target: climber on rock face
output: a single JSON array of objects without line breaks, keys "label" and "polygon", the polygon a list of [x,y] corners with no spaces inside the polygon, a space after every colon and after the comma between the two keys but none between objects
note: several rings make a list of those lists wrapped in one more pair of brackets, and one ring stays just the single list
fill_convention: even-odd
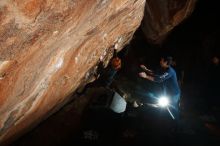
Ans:
[{"label": "climber on rock face", "polygon": [[91,83],[88,83],[79,94],[79,92],[76,93],[79,95],[80,95],[86,92],[87,89],[94,86],[94,87],[96,86],[101,87],[99,86],[104,87],[105,87],[109,88],[111,85],[113,81],[115,76],[117,73],[121,68],[121,60],[117,55],[116,51],[114,48],[114,53],[112,59],[111,59],[109,64],[106,69],[102,68],[103,70],[102,72],[101,70],[100,77],[99,75],[98,79]]}]

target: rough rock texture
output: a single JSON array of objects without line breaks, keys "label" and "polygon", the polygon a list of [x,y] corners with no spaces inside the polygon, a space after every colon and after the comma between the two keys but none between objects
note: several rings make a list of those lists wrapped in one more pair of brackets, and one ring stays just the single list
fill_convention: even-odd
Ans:
[{"label": "rough rock texture", "polygon": [[4,143],[9,141],[37,124],[60,107],[70,99],[69,96],[82,82],[87,80],[91,77],[90,73],[101,59],[108,63],[110,53],[113,47],[120,49],[130,40],[134,32],[140,24],[144,11],[145,0],[1,0],[0,3],[0,143]]},{"label": "rough rock texture", "polygon": [[146,37],[151,43],[158,44],[162,43],[162,42],[169,32],[177,25],[190,15],[194,9],[197,0],[147,0],[146,3],[145,10],[145,14],[143,22],[142,29],[143,30]]}]

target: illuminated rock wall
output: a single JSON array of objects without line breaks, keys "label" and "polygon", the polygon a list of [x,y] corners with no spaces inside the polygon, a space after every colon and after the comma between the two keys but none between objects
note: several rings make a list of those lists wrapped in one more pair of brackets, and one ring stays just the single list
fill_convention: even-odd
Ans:
[{"label": "illuminated rock wall", "polygon": [[113,47],[120,49],[129,42],[133,34],[140,24],[144,12],[145,0],[1,0],[0,3],[0,143],[4,143],[22,134],[37,124],[59,108],[70,99],[70,94],[74,92],[81,83],[89,78],[91,69],[95,67],[99,61],[108,62],[110,53]]}]

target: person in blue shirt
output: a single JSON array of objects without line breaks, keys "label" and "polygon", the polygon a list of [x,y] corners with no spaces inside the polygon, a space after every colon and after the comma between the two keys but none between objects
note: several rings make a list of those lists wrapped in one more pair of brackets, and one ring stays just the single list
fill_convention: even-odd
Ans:
[{"label": "person in blue shirt", "polygon": [[172,57],[167,56],[169,57],[167,57],[161,57],[160,62],[160,68],[155,72],[146,68],[147,67],[143,65],[139,66],[143,69],[143,72],[141,72],[140,71],[139,76],[147,80],[161,84],[162,84],[164,92],[165,95],[171,98],[171,106],[173,107],[176,118],[179,118],[179,108],[180,94],[180,90],[177,79],[176,72],[171,66],[172,61]]}]

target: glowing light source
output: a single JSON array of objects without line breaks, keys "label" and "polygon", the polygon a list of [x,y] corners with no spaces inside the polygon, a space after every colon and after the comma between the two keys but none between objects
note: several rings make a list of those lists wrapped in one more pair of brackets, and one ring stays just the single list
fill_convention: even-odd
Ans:
[{"label": "glowing light source", "polygon": [[161,97],[160,97],[158,101],[158,105],[162,107],[167,107],[169,105],[169,101],[168,97],[163,96]]}]

